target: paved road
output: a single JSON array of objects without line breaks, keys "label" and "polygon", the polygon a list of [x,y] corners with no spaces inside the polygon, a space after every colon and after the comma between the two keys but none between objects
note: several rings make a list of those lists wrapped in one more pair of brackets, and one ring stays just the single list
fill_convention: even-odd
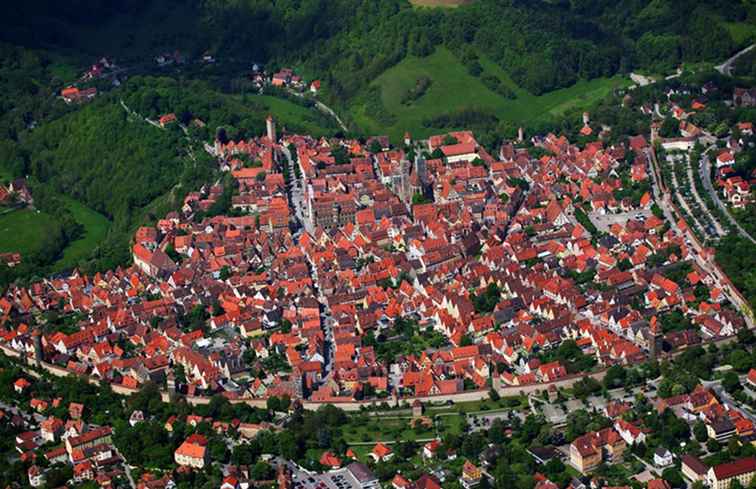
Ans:
[{"label": "paved road", "polygon": [[669,206],[669,194],[662,191],[661,178],[655,157],[650,150],[645,150],[645,153],[652,167],[652,190],[655,200],[663,212],[665,218],[671,225],[675,232],[679,233],[680,231],[676,221],[674,218]]},{"label": "paved road", "polygon": [[722,386],[720,380],[710,381],[702,381],[701,382],[704,387],[711,388],[723,402],[727,406],[730,408],[735,408],[747,418],[754,423],[756,423],[756,416],[746,409],[740,406],[740,404],[731,397]]},{"label": "paved road", "polygon": [[735,62],[739,57],[748,52],[752,50],[756,45],[756,44],[753,44],[736,53],[731,57],[721,64],[715,67],[717,71],[724,75],[728,76],[732,76],[732,69]]},{"label": "paved road", "polygon": [[[289,149],[282,145],[282,152],[286,158],[292,180],[289,186],[289,202],[294,209],[295,219],[299,227],[310,233],[314,232],[312,221],[307,215],[304,188],[306,178],[297,179],[295,175],[293,158]],[[332,369],[334,360],[333,335],[333,320],[327,300],[319,287],[317,269],[314,263],[310,263],[310,273],[321,307],[321,322],[324,333],[324,382],[328,377]]]},{"label": "paved road", "polygon": [[123,465],[126,476],[129,482],[132,489],[136,489],[136,484],[133,478],[131,471],[131,467],[125,458],[115,446],[114,444],[113,447],[116,453],[123,461],[122,465]]},{"label": "paved road", "polygon": [[713,200],[742,237],[749,239],[752,243],[756,244],[756,240],[751,236],[745,230],[732,216],[727,208],[720,199],[718,194],[713,187],[711,179],[711,162],[708,155],[705,151],[701,156],[700,160],[699,169],[698,169],[702,179],[703,185]]},{"label": "paved road", "polygon": [[[348,132],[348,129],[333,109],[321,102],[316,100],[315,105],[317,109],[335,119],[337,123],[344,132]],[[304,94],[300,92],[293,90],[289,89],[289,93],[300,98],[304,98]]]},{"label": "paved road", "polygon": [[692,249],[694,258],[697,264],[705,271],[714,277],[716,286],[720,288],[731,303],[741,310],[743,316],[749,329],[754,328],[754,321],[748,305],[739,299],[731,289],[729,283],[729,279],[717,266],[713,260],[704,260],[702,257],[703,248],[694,235],[690,231],[682,232],[676,222],[672,217],[671,202],[669,191],[661,186],[661,178],[659,174],[659,164],[654,153],[650,150],[646,150],[646,154],[651,158],[653,191],[657,202],[667,219],[671,224],[673,230],[678,234],[686,238],[686,241]]},{"label": "paved road", "polygon": [[304,186],[303,179],[297,179],[294,169],[295,165],[292,155],[288,148],[282,145],[281,149],[287,161],[291,178],[288,188],[289,194],[289,199],[294,209],[296,219],[299,226],[305,226],[308,232],[312,232],[311,226],[305,217]]}]

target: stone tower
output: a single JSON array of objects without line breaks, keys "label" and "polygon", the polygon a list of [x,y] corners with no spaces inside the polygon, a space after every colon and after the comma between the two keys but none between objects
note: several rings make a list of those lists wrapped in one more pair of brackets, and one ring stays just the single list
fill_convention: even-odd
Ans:
[{"label": "stone tower", "polygon": [[273,143],[277,142],[276,125],[274,120],[270,114],[266,120],[267,137]]},{"label": "stone tower", "polygon": [[171,401],[175,400],[176,396],[176,382],[175,375],[173,369],[169,369],[166,379],[167,392],[170,400]]},{"label": "stone tower", "polygon": [[39,330],[35,330],[32,334],[33,342],[33,352],[34,356],[33,360],[35,367],[40,367],[42,362],[44,361],[44,352],[42,342],[42,335]]},{"label": "stone tower", "polygon": [[420,182],[423,187],[427,184],[427,168],[426,161],[421,154],[417,154],[415,158],[414,166],[414,170],[417,175]]}]

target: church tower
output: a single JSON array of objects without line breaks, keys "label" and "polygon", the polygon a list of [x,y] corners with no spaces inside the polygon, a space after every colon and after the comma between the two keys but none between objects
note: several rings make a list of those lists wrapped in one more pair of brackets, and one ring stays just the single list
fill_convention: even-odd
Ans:
[{"label": "church tower", "polygon": [[649,356],[651,360],[656,360],[662,352],[662,346],[663,342],[661,329],[657,322],[657,318],[655,316],[651,318],[649,329],[648,347],[649,351]]}]

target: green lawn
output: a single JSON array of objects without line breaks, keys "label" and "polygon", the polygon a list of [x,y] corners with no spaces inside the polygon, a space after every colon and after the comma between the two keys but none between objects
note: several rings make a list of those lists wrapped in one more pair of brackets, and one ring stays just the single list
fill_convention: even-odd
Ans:
[{"label": "green lawn", "polygon": [[343,427],[342,431],[344,439],[347,443],[362,442],[385,441],[408,441],[435,437],[435,429],[421,429],[415,430],[410,428],[410,418],[394,419],[388,418],[370,417],[367,422],[363,422],[359,418],[350,420],[352,421]]},{"label": "green lawn", "polygon": [[426,415],[432,416],[437,414],[450,412],[467,413],[473,413],[496,412],[504,410],[515,409],[522,407],[527,407],[527,402],[525,398],[515,397],[505,397],[498,400],[499,401],[484,400],[457,402],[450,406],[428,406],[426,409]]},{"label": "green lawn", "polygon": [[439,426],[439,433],[460,435],[463,431],[467,424],[466,421],[466,416],[462,414],[456,414],[458,415],[443,416],[439,416],[435,419]]},{"label": "green lawn", "polygon": [[110,221],[104,216],[85,206],[79,202],[68,197],[62,197],[68,206],[75,220],[84,226],[85,232],[83,237],[71,243],[64,251],[63,255],[54,266],[54,270],[62,270],[76,266],[79,261],[89,255],[92,251],[105,237],[110,226]]},{"label": "green lawn", "polygon": [[[35,210],[25,209],[19,209],[0,215],[0,252],[19,252],[24,256],[28,256],[37,251],[40,239],[54,222],[54,218],[46,213]],[[85,229],[85,233],[83,237],[72,243],[64,250],[64,254],[53,267],[56,272],[76,265],[78,261],[87,256],[98,243],[103,240],[109,228],[110,222],[103,216],[72,199],[65,197],[64,200],[69,207],[76,221],[83,225]]]},{"label": "green lawn", "polygon": [[[525,122],[558,116],[570,109],[588,106],[610,93],[613,88],[630,85],[629,80],[619,77],[579,82],[571,87],[554,91],[540,96],[535,96],[517,86],[499,66],[484,56],[479,57],[485,74],[494,75],[516,92],[517,98],[511,101],[490,90],[477,78],[470,75],[465,68],[450,51],[439,47],[433,54],[425,58],[409,57],[380,75],[374,82],[380,87],[382,102],[388,112],[396,116],[397,122],[391,126],[385,127],[368,114],[365,107],[359,104],[352,107],[352,115],[356,123],[369,134],[387,133],[396,143],[407,129],[414,137],[426,137],[439,131],[435,129],[423,127],[422,122],[426,118],[466,108],[481,108],[494,111],[499,119],[517,122]],[[400,103],[403,95],[413,88],[420,77],[429,77],[433,82],[422,97],[408,105]]]},{"label": "green lawn", "polygon": [[24,257],[34,253],[38,249],[40,237],[46,232],[46,228],[54,222],[52,217],[48,214],[27,209],[19,209],[0,215],[0,252],[20,252]]},{"label": "green lawn", "polygon": [[[306,107],[295,102],[271,95],[246,95],[249,102],[263,105],[276,121],[279,130],[288,126],[290,131],[310,134],[316,137],[332,135],[336,130],[337,125],[335,121],[314,107]],[[242,100],[242,96],[235,96],[238,100]]]},{"label": "green lawn", "polygon": [[735,42],[739,46],[743,46],[756,39],[756,25],[742,22],[724,22],[723,24],[728,31]]}]

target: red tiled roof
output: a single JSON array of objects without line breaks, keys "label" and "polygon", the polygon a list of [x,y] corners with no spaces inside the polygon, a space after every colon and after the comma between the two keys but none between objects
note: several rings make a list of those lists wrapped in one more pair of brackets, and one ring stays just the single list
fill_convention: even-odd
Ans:
[{"label": "red tiled roof", "polygon": [[720,464],[712,468],[713,469],[716,479],[720,481],[741,475],[753,472],[756,472],[756,457],[747,457],[731,462]]}]

